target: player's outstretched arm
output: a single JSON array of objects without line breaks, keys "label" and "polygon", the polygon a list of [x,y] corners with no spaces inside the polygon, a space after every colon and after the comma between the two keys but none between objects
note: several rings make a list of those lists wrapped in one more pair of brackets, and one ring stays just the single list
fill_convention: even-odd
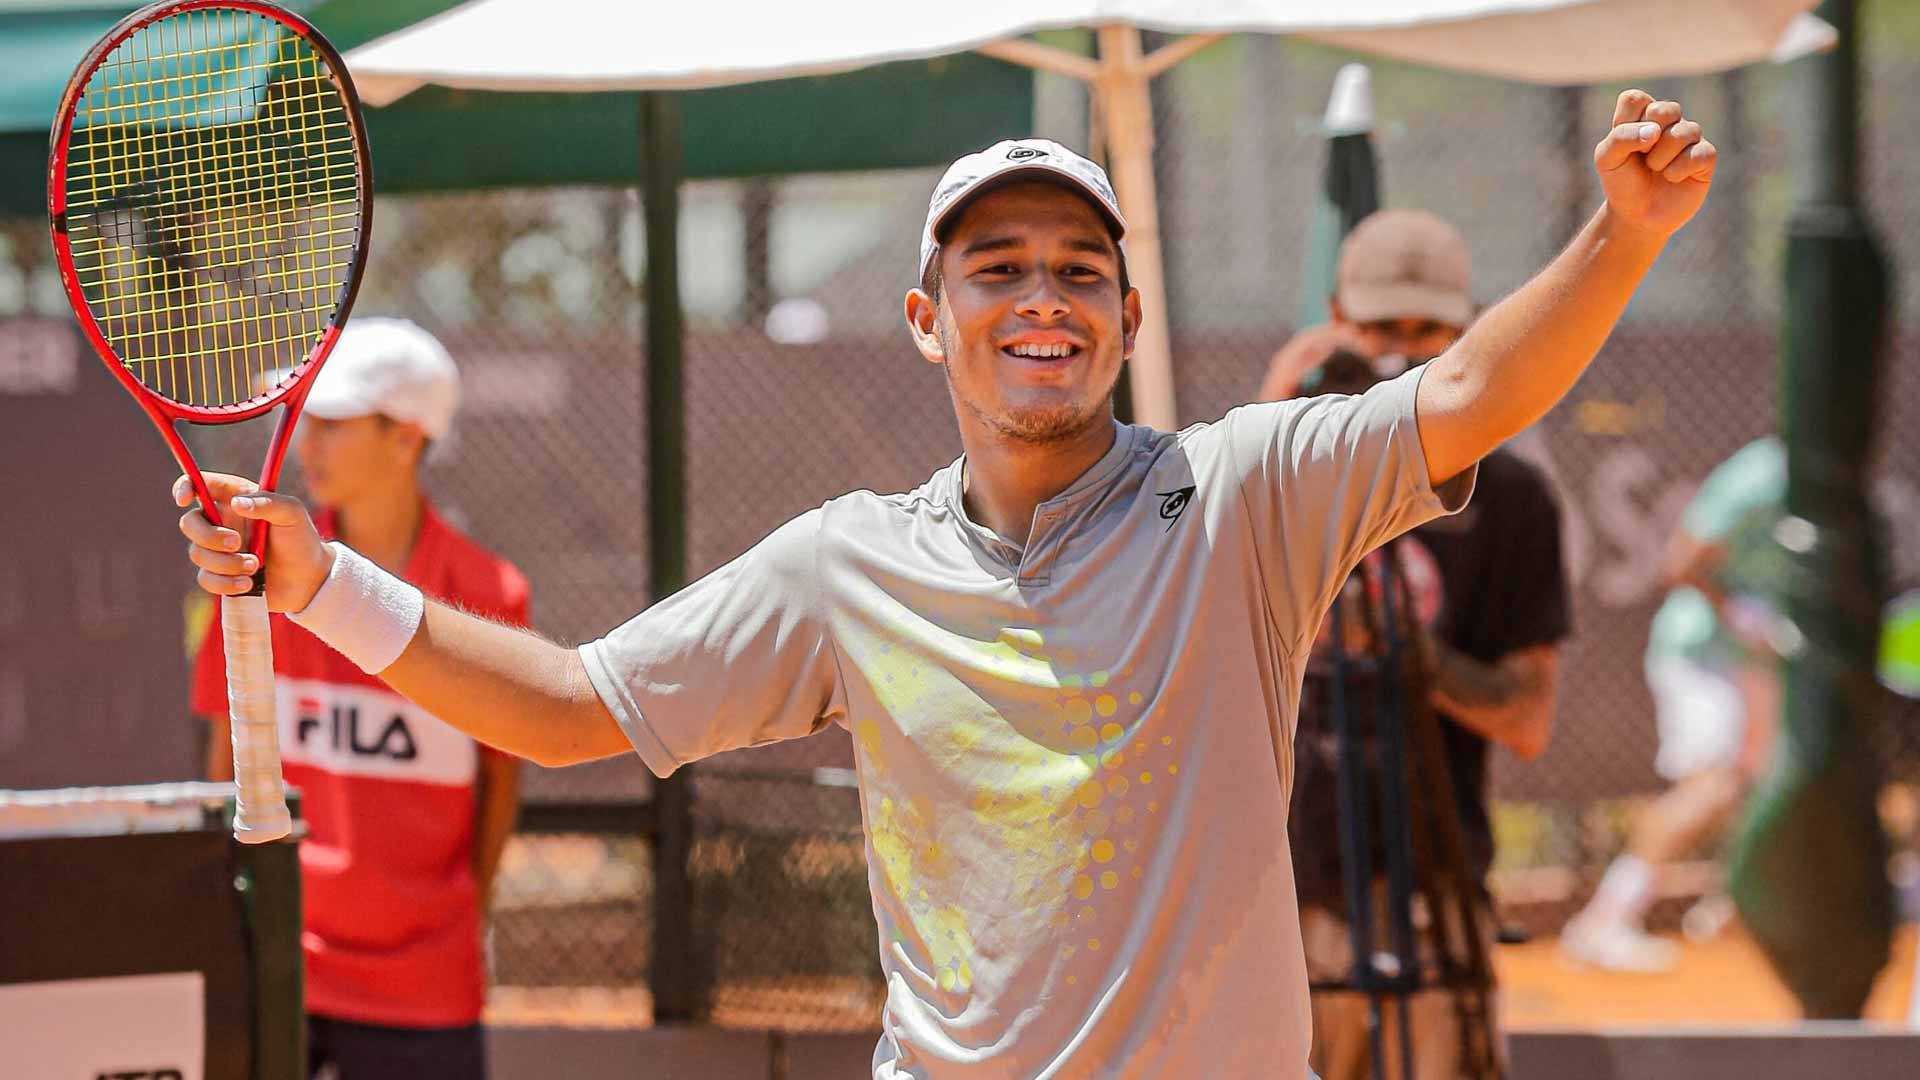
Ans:
[{"label": "player's outstretched arm", "polygon": [[1656,101],[1642,90],[1627,90],[1618,98],[1610,130],[1595,148],[1595,164],[1606,201],[1582,231],[1548,267],[1485,314],[1458,343],[1432,362],[1419,387],[1417,420],[1431,480],[1437,484],[1451,478],[1536,421],[1568,392],[1598,351],[1669,237],[1697,213],[1711,184],[1717,151],[1675,101]]},{"label": "player's outstretched arm", "polygon": [[[418,627],[397,658],[377,673],[392,689],[480,741],[544,765],[562,765],[614,755],[631,747],[592,687],[578,653],[530,634],[428,600]],[[322,543],[303,504],[288,495],[260,493],[252,480],[211,472],[204,477],[226,520],[255,519],[269,523],[266,593],[270,610],[297,613],[307,608],[333,568],[334,551]],[[179,520],[202,589],[221,596],[243,594],[251,587],[253,556],[240,552],[240,533],[208,521],[196,505]],[[183,477],[173,488],[177,505],[191,505],[192,490]]]}]

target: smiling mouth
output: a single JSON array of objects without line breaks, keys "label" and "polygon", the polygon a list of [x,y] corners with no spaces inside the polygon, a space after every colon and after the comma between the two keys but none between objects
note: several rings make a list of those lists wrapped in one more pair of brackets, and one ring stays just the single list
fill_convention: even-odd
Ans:
[{"label": "smiling mouth", "polygon": [[1000,351],[1005,355],[1026,360],[1062,360],[1074,358],[1083,350],[1077,345],[1063,343],[1050,345],[1016,344],[1002,347]]}]

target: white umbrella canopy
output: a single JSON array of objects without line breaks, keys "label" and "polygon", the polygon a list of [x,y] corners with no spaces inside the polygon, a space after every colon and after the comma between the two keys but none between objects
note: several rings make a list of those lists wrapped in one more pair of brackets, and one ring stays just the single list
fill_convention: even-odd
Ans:
[{"label": "white umbrella canopy", "polygon": [[383,105],[426,83],[486,90],[684,89],[835,72],[891,61],[949,54],[1047,29],[1124,25],[1173,33],[1261,32],[1297,35],[1362,52],[1529,82],[1567,84],[1720,70],[1771,56],[1795,18],[1812,9],[1816,0],[976,0],[946,7],[932,17],[896,0],[702,0],[698,3],[637,5],[628,0],[476,0],[353,50],[347,58],[365,99]]},{"label": "white umbrella canopy", "polygon": [[[1100,100],[1110,167],[1128,227],[1129,269],[1146,313],[1129,369],[1136,420],[1166,430],[1177,425],[1152,162],[1153,136],[1147,81],[1221,36],[1235,31],[1287,34],[1376,55],[1533,83],[1561,85],[1717,71],[1762,59],[1783,59],[1832,45],[1834,30],[1808,13],[1818,0],[970,0],[929,17],[899,0],[714,0],[636,7],[631,0],[475,0],[353,50],[345,57],[364,99],[379,106],[429,83],[464,89],[507,91],[671,90],[841,72],[881,63],[972,50],[1086,80]],[[1098,61],[1021,39],[1036,30],[1097,27],[1100,49]],[[1141,53],[1140,28],[1190,35],[1149,56]]]}]

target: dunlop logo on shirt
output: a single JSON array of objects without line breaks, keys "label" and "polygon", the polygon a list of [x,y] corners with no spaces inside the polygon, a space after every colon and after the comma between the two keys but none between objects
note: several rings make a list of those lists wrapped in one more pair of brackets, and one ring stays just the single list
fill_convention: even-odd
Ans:
[{"label": "dunlop logo on shirt", "polygon": [[382,689],[285,678],[276,679],[278,716],[283,762],[310,766],[334,774],[460,786],[471,784],[477,772],[477,746],[472,740],[399,695]]}]

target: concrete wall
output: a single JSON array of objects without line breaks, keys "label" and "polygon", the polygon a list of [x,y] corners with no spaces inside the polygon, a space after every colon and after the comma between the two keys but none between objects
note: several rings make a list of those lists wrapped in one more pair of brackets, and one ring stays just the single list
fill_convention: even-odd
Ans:
[{"label": "concrete wall", "polygon": [[[1920,1031],[1843,1022],[1760,1029],[1632,1030],[1609,1032],[1550,1031],[1519,1034],[1511,1038],[1513,1080],[1915,1080],[1920,1077]],[[672,1027],[635,1030],[578,1030],[547,1028],[503,1028],[490,1031],[492,1080],[565,1077],[569,1080],[648,1080],[689,1077],[705,1080],[860,1080],[867,1076],[875,1040],[873,1035],[796,1036]]]},{"label": "concrete wall", "polygon": [[703,1080],[811,1080],[828,1078],[858,1080],[869,1075],[876,1035],[776,1035],[695,1027],[606,1030],[507,1027],[489,1029],[490,1080],[646,1080],[699,1077]]}]

